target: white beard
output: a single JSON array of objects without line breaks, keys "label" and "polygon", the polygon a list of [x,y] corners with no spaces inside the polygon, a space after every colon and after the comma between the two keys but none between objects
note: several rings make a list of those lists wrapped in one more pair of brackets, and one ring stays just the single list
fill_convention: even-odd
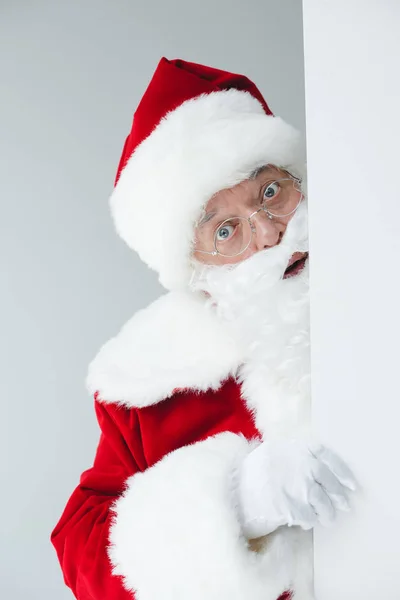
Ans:
[{"label": "white beard", "polygon": [[291,278],[281,279],[290,258],[295,252],[308,252],[307,209],[303,202],[290,222],[280,244],[276,247],[259,252],[240,264],[223,266],[207,266],[196,264],[192,285],[192,289],[206,291],[210,296],[209,304],[221,319],[228,323],[231,331],[243,348],[244,361],[237,375],[242,385],[242,394],[254,416],[256,425],[263,436],[291,436],[308,433],[310,417],[309,304],[308,260],[302,272]]}]

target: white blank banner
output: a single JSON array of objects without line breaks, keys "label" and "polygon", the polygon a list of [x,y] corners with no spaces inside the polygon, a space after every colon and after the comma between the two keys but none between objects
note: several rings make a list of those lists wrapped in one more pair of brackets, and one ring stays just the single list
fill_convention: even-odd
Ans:
[{"label": "white blank banner", "polygon": [[346,459],[355,472],[362,489],[354,504],[353,512],[342,517],[335,528],[315,531],[315,585],[318,600],[400,600],[400,214],[400,2],[396,0],[303,0],[310,223],[311,317],[313,404],[314,429],[318,436]]}]

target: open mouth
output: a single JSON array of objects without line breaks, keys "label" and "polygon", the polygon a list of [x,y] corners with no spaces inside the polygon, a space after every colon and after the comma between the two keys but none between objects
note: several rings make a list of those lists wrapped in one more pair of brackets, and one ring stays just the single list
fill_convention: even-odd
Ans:
[{"label": "open mouth", "polygon": [[285,279],[296,276],[298,274],[302,271],[308,258],[308,253],[301,253],[297,252],[292,256],[282,278]]}]

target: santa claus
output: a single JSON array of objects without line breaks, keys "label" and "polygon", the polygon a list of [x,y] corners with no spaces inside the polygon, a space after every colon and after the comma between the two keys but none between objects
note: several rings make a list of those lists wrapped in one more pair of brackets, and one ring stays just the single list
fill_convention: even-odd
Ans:
[{"label": "santa claus", "polygon": [[93,467],[83,473],[52,536],[67,584],[79,600],[238,600],[313,599],[311,535],[315,525],[332,523],[339,511],[348,509],[348,494],[356,487],[350,470],[332,451],[313,440],[309,429],[310,399],[308,254],[304,161],[297,131],[273,114],[257,88],[248,78],[196,64],[162,58],[138,107],[124,148],[110,205],[118,233],[158,275],[168,292],[129,321],[116,336],[105,344],[91,364],[87,382],[93,396],[101,433]]}]

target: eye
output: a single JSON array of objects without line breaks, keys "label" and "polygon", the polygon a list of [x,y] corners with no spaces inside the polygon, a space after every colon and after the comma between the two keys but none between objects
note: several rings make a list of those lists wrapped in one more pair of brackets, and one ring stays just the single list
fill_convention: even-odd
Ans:
[{"label": "eye", "polygon": [[277,196],[280,190],[280,186],[277,182],[273,182],[269,184],[268,185],[264,192],[264,200],[268,200]]},{"label": "eye", "polygon": [[217,230],[216,235],[216,240],[219,241],[223,241],[228,239],[233,235],[235,228],[236,227],[232,224],[228,224],[226,223]]}]

